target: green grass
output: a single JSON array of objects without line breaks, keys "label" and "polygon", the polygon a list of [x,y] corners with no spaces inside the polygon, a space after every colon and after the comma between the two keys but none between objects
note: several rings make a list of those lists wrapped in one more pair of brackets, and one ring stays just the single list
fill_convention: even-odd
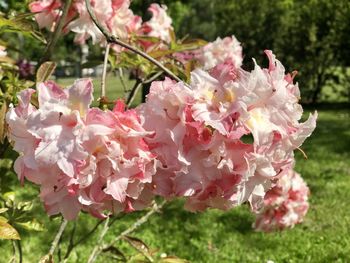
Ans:
[{"label": "green grass", "polygon": [[[117,77],[110,74],[107,78],[106,81],[106,95],[109,100],[113,101],[124,97],[124,92],[123,87],[121,84],[121,80]],[[98,78],[93,78],[94,96],[95,100],[93,104],[96,106],[98,105],[97,101],[97,97],[98,99],[100,95],[101,80]],[[75,82],[73,78],[63,78],[61,79],[57,79],[56,81],[61,85],[65,87],[71,85]],[[124,82],[127,89],[132,89],[133,85],[135,81],[124,78]],[[133,102],[132,106],[134,106],[138,105],[141,101],[141,91],[140,91],[135,98],[134,102]]]},{"label": "green grass", "polygon": [[[165,206],[161,213],[155,215],[132,235],[141,239],[153,249],[158,249],[158,254],[164,253],[186,259],[192,262],[264,262],[270,260],[276,262],[350,262],[350,213],[348,207],[350,196],[350,111],[346,109],[330,110],[323,109],[319,111],[318,127],[312,137],[308,139],[303,148],[307,153],[309,159],[305,161],[299,152],[296,153],[297,162],[296,169],[306,180],[311,190],[310,209],[304,223],[284,232],[268,233],[256,233],[251,228],[254,218],[246,207],[240,207],[227,212],[212,210],[202,213],[192,213],[182,210],[183,201],[179,200],[171,202]],[[36,201],[35,211],[37,219],[45,223],[48,231],[37,233],[23,234],[22,239],[25,262],[37,262],[40,257],[48,252],[52,240],[56,232],[60,222],[59,218],[50,219],[46,216],[40,203]],[[86,262],[93,246],[98,241],[98,232],[72,254],[69,262]],[[117,221],[104,240],[110,240],[146,212],[138,212],[133,214],[129,214]],[[77,222],[77,237],[87,232],[98,221],[83,213]],[[3,253],[0,262],[7,262],[11,254],[10,241],[0,241],[0,249]],[[37,187],[27,186],[19,190],[22,194],[22,198],[29,200],[34,198],[37,194]],[[124,244],[119,243],[118,247],[128,254],[134,252]],[[67,243],[68,235],[74,224],[70,223],[63,239]],[[113,262],[108,258],[104,256],[99,258],[98,262]],[[61,250],[65,253],[65,245]]]}]

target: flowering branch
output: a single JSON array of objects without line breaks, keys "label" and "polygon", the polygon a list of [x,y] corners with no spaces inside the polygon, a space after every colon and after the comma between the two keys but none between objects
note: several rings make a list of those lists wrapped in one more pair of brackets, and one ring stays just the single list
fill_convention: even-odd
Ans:
[{"label": "flowering branch", "polygon": [[45,50],[45,52],[41,61],[41,63],[39,63],[39,65],[46,61],[48,61],[50,58],[53,50],[60,36],[65,22],[72,2],[72,0],[66,0],[65,3],[62,13],[56,28],[49,43],[48,44]]},{"label": "flowering branch", "polygon": [[124,47],[148,60],[155,65],[165,72],[168,76],[179,82],[183,81],[161,63],[152,57],[140,50],[126,43],[119,39],[115,36],[109,33],[107,29],[100,24],[93,11],[92,10],[91,5],[89,0],[85,0],[87,10],[91,18],[96,26],[106,38],[107,42],[116,44],[120,46]]}]

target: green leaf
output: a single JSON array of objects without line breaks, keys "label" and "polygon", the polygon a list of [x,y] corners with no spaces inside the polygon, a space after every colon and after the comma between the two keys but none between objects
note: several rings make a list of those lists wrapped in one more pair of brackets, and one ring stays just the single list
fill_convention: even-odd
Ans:
[{"label": "green leaf", "polygon": [[0,239],[21,240],[20,239],[20,237],[16,229],[11,226],[11,225],[6,222],[0,221]]},{"label": "green leaf", "polygon": [[56,63],[49,61],[44,63],[43,63],[38,70],[36,76],[36,82],[39,83],[47,81],[54,72],[56,67]]},{"label": "green leaf", "polygon": [[41,232],[45,230],[44,226],[40,223],[34,219],[32,221],[24,222],[25,223],[15,222],[16,226],[18,226],[26,230],[30,231],[34,231]]},{"label": "green leaf", "polygon": [[8,219],[2,216],[0,216],[0,222],[4,222],[7,223],[8,221]]},{"label": "green leaf", "polygon": [[102,252],[111,254],[114,260],[115,258],[116,260],[125,262],[126,260],[126,256],[117,248],[113,246],[109,246],[109,247],[102,250]]},{"label": "green leaf", "polygon": [[141,240],[137,238],[129,236],[124,236],[123,239],[127,241],[129,243],[135,248],[138,250],[149,253],[149,247]]},{"label": "green leaf", "polygon": [[15,192],[11,191],[12,192],[8,192],[3,195],[4,200],[7,201],[14,201],[15,199]]},{"label": "green leaf", "polygon": [[28,201],[26,202],[19,202],[17,205],[17,209],[23,211],[29,211],[31,210],[33,206],[33,202]]},{"label": "green leaf", "polygon": [[0,208],[0,214],[5,212],[8,211],[8,208]]},{"label": "green leaf", "polygon": [[18,32],[23,34],[23,35],[31,37],[36,39],[46,44],[46,41],[42,34],[34,29],[34,25],[32,21],[28,19],[27,20],[28,16],[19,15],[11,19],[8,19],[2,16],[0,16],[0,32]]}]

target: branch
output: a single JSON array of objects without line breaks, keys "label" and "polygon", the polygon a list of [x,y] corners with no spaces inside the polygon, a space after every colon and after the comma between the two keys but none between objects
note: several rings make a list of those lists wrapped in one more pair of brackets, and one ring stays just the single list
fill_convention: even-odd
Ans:
[{"label": "branch", "polygon": [[121,83],[123,87],[124,93],[125,95],[127,91],[128,90],[124,81],[124,77],[123,70],[121,67],[117,70],[119,70],[119,74],[118,75]]},{"label": "branch", "polygon": [[134,100],[136,96],[136,95],[141,87],[145,84],[151,83],[163,74],[163,72],[162,71],[157,73],[148,79],[146,80],[137,80],[134,87],[133,88],[128,96],[127,100],[126,101],[127,107],[129,108]]},{"label": "branch", "polygon": [[102,230],[97,244],[94,248],[88,260],[88,263],[91,263],[95,261],[98,254],[98,252],[101,248],[102,244],[101,243],[109,228],[108,224],[109,224],[110,217],[107,217],[106,221],[105,222],[104,228]]},{"label": "branch", "polygon": [[126,104],[128,108],[130,107],[133,101],[134,100],[139,89],[142,87],[143,83],[140,79],[137,79],[134,86],[128,95],[127,99],[126,100]]},{"label": "branch", "polygon": [[105,249],[112,245],[119,240],[133,232],[142,225],[147,222],[150,217],[155,213],[157,212],[165,205],[166,201],[163,201],[161,204],[157,205],[157,203],[154,203],[152,208],[149,212],[139,219],[130,227],[124,231],[118,236],[108,245],[103,246],[103,249]]},{"label": "branch", "polygon": [[23,254],[22,249],[21,242],[20,240],[16,240],[17,248],[18,246],[19,258],[19,263],[22,263],[23,261]]},{"label": "branch", "polygon": [[62,13],[57,26],[47,47],[46,48],[45,52],[42,59],[41,58],[41,63],[38,64],[40,65],[44,62],[50,60],[51,55],[54,48],[55,47],[60,36],[70,8],[72,1],[73,0],[66,0],[65,3]]},{"label": "branch", "polygon": [[59,231],[58,231],[49,251],[49,256],[51,256],[53,255],[58,244],[66,227],[68,223],[68,221],[64,219],[63,220],[60,226]]},{"label": "branch", "polygon": [[107,43],[105,53],[104,59],[103,70],[101,81],[101,93],[100,97],[103,98],[106,96],[106,77],[107,73],[108,59],[110,49],[110,45],[111,44]]},{"label": "branch", "polygon": [[85,0],[87,10],[91,18],[96,26],[106,38],[107,42],[116,44],[123,47],[128,49],[133,52],[141,56],[149,61],[158,67],[162,70],[170,77],[179,82],[183,81],[161,63],[159,62],[155,59],[142,51],[124,42],[108,32],[108,30],[104,27],[101,24],[97,19],[91,7],[90,0]]}]

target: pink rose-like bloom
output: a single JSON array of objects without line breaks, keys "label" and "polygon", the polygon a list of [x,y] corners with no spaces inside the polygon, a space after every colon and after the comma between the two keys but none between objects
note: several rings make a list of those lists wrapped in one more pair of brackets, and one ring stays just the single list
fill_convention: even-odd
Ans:
[{"label": "pink rose-like bloom", "polygon": [[295,226],[295,224],[301,223],[307,212],[309,207],[308,199],[309,193],[309,188],[300,175],[291,169],[280,178],[279,178],[275,186],[266,193],[264,200],[264,206],[260,212],[256,214],[257,218],[253,226],[257,231],[261,231],[268,232],[276,230],[282,230],[286,228],[291,228]]},{"label": "pink rose-like bloom", "polygon": [[146,130],[155,130],[155,137],[145,139],[160,161],[153,183],[155,193],[167,197],[181,196],[186,198],[186,208],[193,211],[202,210],[208,207],[228,209],[248,201],[254,210],[262,205],[264,196],[276,178],[282,175],[293,166],[294,152],[315,129],[317,114],[312,115],[305,123],[299,123],[303,108],[298,104],[299,94],[298,86],[292,83],[284,71],[282,64],[274,58],[271,52],[267,51],[270,61],[270,67],[262,70],[257,64],[253,72],[246,72],[229,61],[217,65],[209,73],[198,69],[193,72],[190,87],[168,80],[153,83],[146,103],[138,109],[143,118],[143,125]]},{"label": "pink rose-like bloom", "polygon": [[171,43],[171,38],[170,31],[173,30],[172,24],[172,20],[166,12],[168,8],[164,5],[160,6],[159,4],[154,3],[153,2],[148,9],[148,11],[152,13],[152,18],[148,21],[144,23],[143,28],[143,29],[147,36],[156,37],[162,40],[167,43]]},{"label": "pink rose-like bloom", "polygon": [[242,64],[243,58],[242,51],[242,47],[239,41],[233,36],[231,37],[226,37],[222,39],[218,37],[214,42],[210,43],[203,47],[197,55],[197,59],[205,70],[208,70],[220,64],[228,61],[232,63],[238,69]]},{"label": "pink rose-like bloom", "polygon": [[40,1],[36,1],[29,4],[29,8],[31,12],[36,13],[35,18],[40,28],[48,28],[46,29],[51,30],[54,28],[52,28],[54,24],[57,20],[59,16],[59,8],[60,8],[62,4],[60,0],[38,0]]},{"label": "pink rose-like bloom", "polygon": [[37,88],[39,103],[38,110],[30,104],[31,95],[36,92],[31,89],[22,91],[19,95],[19,103],[17,107],[11,108],[7,114],[7,122],[9,126],[9,137],[14,143],[14,149],[20,153],[20,157],[15,161],[15,170],[22,183],[26,179],[41,186],[40,196],[49,215],[62,213],[65,218],[70,220],[75,218],[81,209],[99,217],[104,217],[103,211],[107,210],[115,213],[123,211],[129,212],[143,208],[149,204],[153,196],[150,186],[155,169],[155,159],[144,140],[145,137],[152,136],[153,132],[146,132],[140,124],[139,118],[134,111],[124,111],[124,105],[119,101],[113,111],[102,111],[96,108],[90,108],[93,89],[91,80],[87,79],[78,80],[69,89],[62,89],[53,82],[40,83]]}]

